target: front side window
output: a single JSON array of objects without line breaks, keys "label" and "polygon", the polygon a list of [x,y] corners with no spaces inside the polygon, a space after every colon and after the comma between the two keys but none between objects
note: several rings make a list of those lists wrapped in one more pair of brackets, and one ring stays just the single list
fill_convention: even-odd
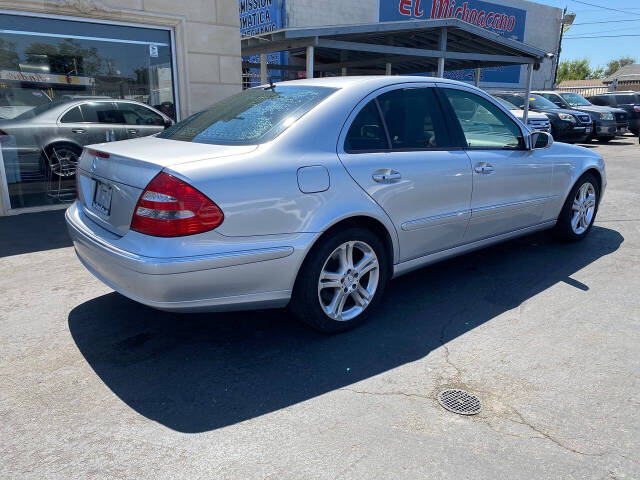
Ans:
[{"label": "front side window", "polygon": [[567,103],[573,107],[586,106],[590,106],[591,104],[590,102],[580,95],[576,93],[571,92],[567,92],[560,95],[567,101]]},{"label": "front side window", "polygon": [[360,111],[353,121],[345,138],[344,149],[347,152],[384,150],[389,148],[385,130],[376,104],[376,100],[372,100]]},{"label": "front side window", "polygon": [[459,122],[467,147],[471,148],[494,149],[519,149],[524,144],[522,132],[516,123],[511,120],[504,112],[491,102],[479,96],[469,92],[451,89],[443,89]]},{"label": "front side window", "polygon": [[444,120],[433,88],[405,88],[384,93],[377,98],[387,126],[391,143],[393,149],[423,149],[445,147],[450,146]]},{"label": "front side window", "polygon": [[169,128],[159,135],[160,138],[199,143],[231,145],[253,145],[270,141],[289,127],[298,119],[338,89],[323,87],[301,86],[277,86],[273,88],[257,88],[249,89],[223,100],[206,110],[200,112]]}]

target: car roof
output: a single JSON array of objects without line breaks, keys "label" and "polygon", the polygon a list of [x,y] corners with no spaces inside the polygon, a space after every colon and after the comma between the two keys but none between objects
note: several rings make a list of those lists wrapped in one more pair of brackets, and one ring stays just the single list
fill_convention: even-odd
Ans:
[{"label": "car roof", "polygon": [[54,101],[47,105],[51,107],[37,115],[37,118],[44,119],[56,119],[63,113],[76,106],[88,103],[97,103],[116,102],[131,103],[145,106],[157,112],[153,107],[138,101],[125,99],[109,98],[79,98],[75,99],[70,99]]},{"label": "car roof", "polygon": [[409,83],[436,82],[440,84],[445,84],[456,85],[475,88],[471,84],[454,80],[446,79],[437,77],[400,75],[396,76],[378,75],[370,75],[366,76],[325,77],[320,78],[292,80],[274,83],[275,86],[292,86],[296,85],[321,86],[335,88],[377,88],[400,83]]}]

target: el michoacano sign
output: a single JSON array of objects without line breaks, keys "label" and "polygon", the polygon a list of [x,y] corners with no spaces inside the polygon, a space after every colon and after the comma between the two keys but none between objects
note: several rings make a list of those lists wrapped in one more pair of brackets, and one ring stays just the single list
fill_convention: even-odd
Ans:
[{"label": "el michoacano sign", "polygon": [[[511,39],[524,41],[526,21],[526,11],[518,8],[477,0],[380,0],[379,21],[392,21],[416,19],[434,19],[457,18],[482,28],[487,29]],[[520,81],[521,65],[482,69],[481,81],[487,83],[518,85]],[[461,70],[459,71],[445,71],[445,77],[465,81],[474,81],[474,70]]]}]

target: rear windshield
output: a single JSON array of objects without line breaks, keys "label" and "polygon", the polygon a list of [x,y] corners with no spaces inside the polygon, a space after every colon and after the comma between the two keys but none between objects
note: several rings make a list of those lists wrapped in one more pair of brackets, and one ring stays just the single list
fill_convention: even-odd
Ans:
[{"label": "rear windshield", "polygon": [[199,143],[230,145],[250,145],[263,143],[273,139],[311,109],[337,90],[333,88],[309,86],[276,86],[272,88],[257,88],[249,89],[225,99],[206,110],[199,112],[167,129],[158,136],[162,138]]}]

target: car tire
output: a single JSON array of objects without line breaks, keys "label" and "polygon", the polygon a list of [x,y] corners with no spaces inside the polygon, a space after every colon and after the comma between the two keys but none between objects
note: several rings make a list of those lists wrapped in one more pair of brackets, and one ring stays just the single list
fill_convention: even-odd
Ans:
[{"label": "car tire", "polygon": [[348,330],[364,323],[379,303],[390,276],[389,255],[381,239],[368,229],[357,227],[348,227],[341,231],[324,237],[317,243],[304,261],[295,284],[289,308],[296,317],[315,329],[325,333],[336,333]]},{"label": "car tire", "polygon": [[639,136],[640,132],[640,130],[636,129],[630,129],[631,133],[635,136]]},{"label": "car tire", "polygon": [[599,183],[595,176],[590,173],[586,173],[578,180],[571,190],[564,204],[553,230],[554,235],[559,239],[565,241],[579,241],[586,237],[594,224],[599,205],[600,191]]}]

